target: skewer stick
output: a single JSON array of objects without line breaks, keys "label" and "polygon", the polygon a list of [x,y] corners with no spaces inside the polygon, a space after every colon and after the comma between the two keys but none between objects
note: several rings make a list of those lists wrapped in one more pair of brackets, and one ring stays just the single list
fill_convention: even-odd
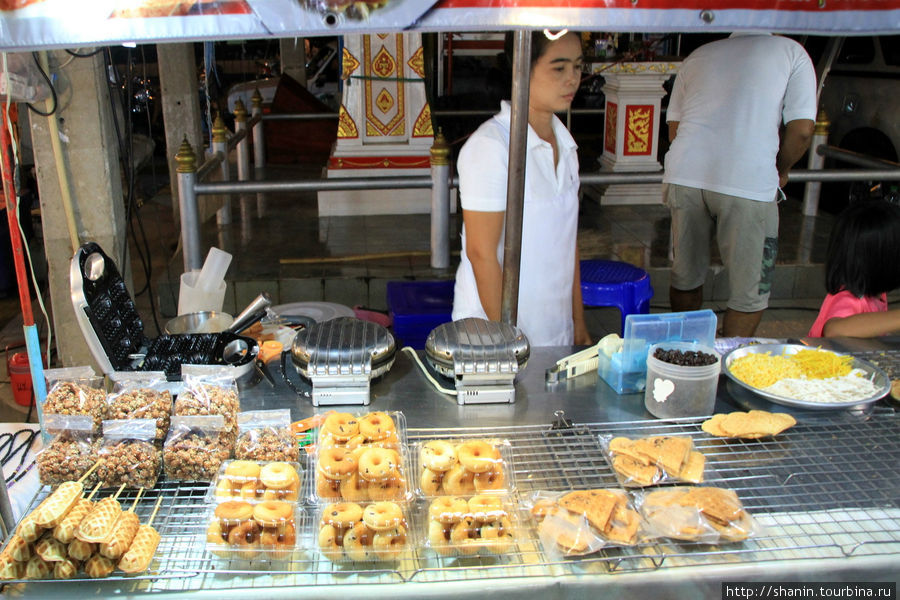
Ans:
[{"label": "skewer stick", "polygon": [[94,495],[100,488],[102,484],[101,482],[98,482],[90,493],[88,497],[87,496],[87,500],[91,500],[91,499]]},{"label": "skewer stick", "polygon": [[103,461],[105,459],[100,459],[87,471],[77,480],[79,483],[84,481]]},{"label": "skewer stick", "polygon": [[153,511],[150,516],[147,522],[147,525],[151,525],[151,524],[155,517],[160,506],[161,501],[163,496],[159,496]]},{"label": "skewer stick", "polygon": [[113,499],[117,499],[125,487],[127,483],[123,483],[113,497]]},{"label": "skewer stick", "polygon": [[135,512],[135,508],[144,490],[144,487],[141,487],[138,492],[136,497],[133,502],[129,510],[132,512]]}]

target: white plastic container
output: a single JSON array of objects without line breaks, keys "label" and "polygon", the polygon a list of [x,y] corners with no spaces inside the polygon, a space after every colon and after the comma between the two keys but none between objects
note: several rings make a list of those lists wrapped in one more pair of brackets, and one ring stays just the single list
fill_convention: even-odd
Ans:
[{"label": "white plastic container", "polygon": [[225,280],[220,280],[214,289],[199,288],[198,281],[201,271],[190,271],[182,274],[180,280],[178,308],[178,316],[190,313],[209,311],[222,312],[227,287]]},{"label": "white plastic container", "polygon": [[[655,343],[648,349],[647,364],[647,374],[644,407],[657,418],[669,418],[703,416],[713,414],[719,375],[721,370],[721,356],[711,347],[691,342],[672,342]],[[704,366],[683,366],[665,362],[653,357],[657,347],[666,350],[697,351],[716,356],[715,364]]]}]

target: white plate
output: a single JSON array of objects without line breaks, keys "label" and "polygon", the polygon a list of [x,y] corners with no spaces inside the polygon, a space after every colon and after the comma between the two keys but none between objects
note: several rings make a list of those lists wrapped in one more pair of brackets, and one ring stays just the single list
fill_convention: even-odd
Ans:
[{"label": "white plate", "polygon": [[301,316],[311,318],[316,322],[320,322],[339,317],[354,317],[355,314],[351,307],[335,303],[325,302],[297,302],[295,303],[284,304],[271,307],[270,310],[276,314],[284,317],[293,316]]}]

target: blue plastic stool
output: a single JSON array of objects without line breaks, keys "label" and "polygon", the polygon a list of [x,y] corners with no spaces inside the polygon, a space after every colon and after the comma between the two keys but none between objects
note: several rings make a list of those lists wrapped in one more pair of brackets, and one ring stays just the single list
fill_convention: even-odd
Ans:
[{"label": "blue plastic stool", "polygon": [[621,314],[622,332],[624,332],[625,318],[630,314],[649,314],[649,302],[654,293],[647,272],[628,263],[605,260],[581,260],[580,265],[580,273],[583,304],[587,306],[617,306]]},{"label": "blue plastic stool", "polygon": [[452,320],[451,316],[455,279],[438,281],[387,281],[387,302],[395,336],[405,345],[418,349],[423,349],[428,335],[437,326]]}]

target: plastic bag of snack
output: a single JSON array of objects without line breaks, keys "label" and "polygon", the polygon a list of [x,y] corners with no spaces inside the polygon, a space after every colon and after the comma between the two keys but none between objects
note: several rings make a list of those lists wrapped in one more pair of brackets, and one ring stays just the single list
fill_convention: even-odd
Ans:
[{"label": "plastic bag of snack", "polygon": [[647,525],[647,534],[651,537],[661,537],[703,543],[718,543],[742,541],[759,533],[760,529],[753,518],[744,508],[736,493],[728,489],[704,486],[684,486],[645,492],[636,495],[636,501]]},{"label": "plastic bag of snack", "polygon": [[211,370],[206,374],[183,374],[184,388],[175,398],[173,416],[184,416],[221,415],[225,420],[225,431],[233,435],[237,436],[237,415],[240,410],[240,405],[237,387],[233,374],[227,374],[219,370]]},{"label": "plastic bag of snack", "polygon": [[279,410],[266,410],[242,412],[238,414],[238,436],[235,446],[235,458],[244,460],[298,462],[299,450],[291,430],[291,420],[289,408]]},{"label": "plastic bag of snack", "polygon": [[88,415],[92,417],[94,433],[100,433],[102,421],[106,418],[106,392],[103,386],[104,382],[102,376],[96,376],[90,367],[77,367],[73,368],[51,369],[45,371],[48,393],[43,405],[43,415],[53,414],[66,415]]},{"label": "plastic bag of snack", "polygon": [[103,422],[103,440],[98,454],[102,461],[96,470],[97,478],[104,487],[118,487],[123,484],[129,488],[151,488],[155,486],[161,466],[161,452],[155,445],[156,423],[155,419],[128,419],[124,420],[107,420]]},{"label": "plastic bag of snack", "polygon": [[627,437],[607,435],[601,435],[598,440],[619,481],[624,487],[645,487],[663,483],[703,483],[705,475],[705,456],[696,450],[690,436],[652,436],[632,439]]},{"label": "plastic bag of snack", "polygon": [[506,496],[481,494],[467,498],[459,496],[438,496],[429,503],[427,513],[427,545],[436,553],[443,556],[503,555],[514,549],[516,540],[515,511]]},{"label": "plastic bag of snack", "polygon": [[225,421],[221,415],[205,415],[203,416],[178,416],[172,417],[170,429],[163,448],[163,462],[167,478],[175,480],[212,482],[222,463],[230,457],[231,451],[230,437],[225,430]]},{"label": "plastic bag of snack", "polygon": [[112,393],[107,396],[107,418],[111,420],[152,418],[156,421],[155,440],[161,441],[165,440],[169,429],[169,423],[172,410],[172,395],[170,391],[164,374],[146,374],[142,377],[116,378]]},{"label": "plastic bag of snack", "polygon": [[[90,415],[70,415],[48,414],[44,416],[44,430],[53,437],[35,458],[40,484],[55,486],[66,481],[76,481],[97,462],[99,449],[99,436],[94,434],[93,419]],[[86,488],[92,487],[96,481],[96,473],[92,473],[83,483]]]}]

